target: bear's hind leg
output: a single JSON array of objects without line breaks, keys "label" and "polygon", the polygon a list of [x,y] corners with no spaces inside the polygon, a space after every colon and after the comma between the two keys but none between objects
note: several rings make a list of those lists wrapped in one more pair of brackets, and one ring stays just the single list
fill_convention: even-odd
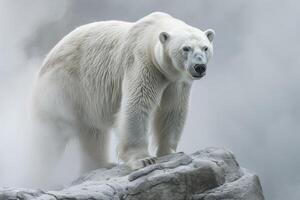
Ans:
[{"label": "bear's hind leg", "polygon": [[81,157],[81,173],[83,173],[100,168],[106,167],[105,168],[114,166],[109,161],[108,149],[109,145],[109,134],[107,130],[102,130],[95,128],[88,128],[82,132],[79,136],[79,140],[81,147],[82,152]]},{"label": "bear's hind leg", "polygon": [[56,185],[55,180],[52,180],[51,178],[54,172],[54,170],[61,157],[64,152],[68,139],[64,133],[65,129],[64,130],[63,125],[56,121],[48,119],[46,120],[37,119],[33,125],[32,132],[32,141],[30,149],[30,158],[29,174],[33,186],[46,187],[52,187]]}]

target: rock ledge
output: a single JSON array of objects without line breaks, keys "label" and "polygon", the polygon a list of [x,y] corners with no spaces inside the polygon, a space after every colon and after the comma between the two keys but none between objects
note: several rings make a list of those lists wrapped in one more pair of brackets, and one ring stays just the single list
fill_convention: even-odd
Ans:
[{"label": "rock ledge", "polygon": [[72,183],[70,187],[57,191],[48,191],[28,189],[7,188],[7,187],[0,188],[0,200],[10,199],[27,200],[31,199],[40,200],[104,200],[188,200],[264,200],[262,189],[258,176],[247,170],[240,167],[232,153],[228,150],[217,148],[207,148],[187,156],[185,153],[178,153],[158,158],[157,163],[148,167],[133,171],[124,165],[120,165],[110,169],[99,169],[84,175]]}]

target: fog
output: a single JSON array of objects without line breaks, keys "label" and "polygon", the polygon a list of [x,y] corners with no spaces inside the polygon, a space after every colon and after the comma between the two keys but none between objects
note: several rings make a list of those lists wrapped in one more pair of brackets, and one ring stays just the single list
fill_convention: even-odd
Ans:
[{"label": "fog", "polygon": [[[164,11],[200,29],[212,28],[216,31],[214,57],[208,67],[207,76],[193,84],[189,115],[178,151],[190,153],[208,146],[226,147],[234,152],[241,165],[256,172],[260,177],[266,198],[274,200],[286,199],[295,200],[300,196],[300,178],[298,171],[300,164],[298,149],[300,142],[300,78],[300,60],[297,42],[300,34],[300,24],[299,15],[300,3],[295,0],[277,1],[266,0],[242,1],[227,0],[225,5],[223,0],[205,1],[194,0],[186,1],[148,0],[110,1],[90,0],[54,1],[38,0],[18,1],[0,0],[0,20],[1,24],[0,39],[0,95],[0,186],[21,186],[23,163],[25,162],[24,151],[27,142],[26,127],[27,104],[35,74],[46,54],[59,39],[76,27],[80,25],[95,21],[114,19],[134,21],[154,11]],[[63,181],[74,179],[76,172],[76,150],[76,144],[68,148],[60,167],[61,171],[68,167],[68,177]],[[73,170],[69,173],[71,165]]]}]

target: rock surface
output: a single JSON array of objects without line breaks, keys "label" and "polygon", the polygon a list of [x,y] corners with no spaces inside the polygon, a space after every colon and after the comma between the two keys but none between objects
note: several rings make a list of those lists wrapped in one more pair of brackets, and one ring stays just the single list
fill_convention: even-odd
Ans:
[{"label": "rock surface", "polygon": [[264,200],[262,190],[258,176],[245,169],[240,168],[232,153],[224,149],[216,148],[207,148],[187,156],[185,153],[178,153],[158,158],[157,164],[152,165],[138,170],[132,171],[125,165],[120,165],[110,169],[99,169],[84,175],[72,183],[70,187],[57,191],[48,191],[28,189],[4,188],[0,188],[0,200],[12,199],[25,200],[29,199],[42,200],[106,200],[207,200]]}]

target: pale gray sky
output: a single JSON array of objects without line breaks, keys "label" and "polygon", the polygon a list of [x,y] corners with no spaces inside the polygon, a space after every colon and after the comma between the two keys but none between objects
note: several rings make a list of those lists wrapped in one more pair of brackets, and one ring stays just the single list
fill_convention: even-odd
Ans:
[{"label": "pale gray sky", "polygon": [[8,177],[0,180],[1,186],[17,184],[13,175],[18,171],[16,166],[21,161],[23,136],[22,131],[22,114],[25,109],[26,101],[34,75],[45,55],[59,39],[76,27],[80,25],[95,21],[114,19],[134,21],[154,11],[164,11],[190,24],[201,29],[213,28],[216,32],[214,57],[208,68],[207,76],[203,79],[194,83],[191,98],[190,111],[179,149],[180,151],[191,152],[209,146],[225,147],[233,151],[241,165],[256,172],[260,176],[266,198],[274,200],[288,199],[293,200],[298,200],[300,193],[300,176],[298,172],[300,165],[300,160],[298,151],[300,142],[300,60],[297,42],[300,34],[300,22],[299,18],[300,2],[295,0],[278,1],[270,0],[254,0],[250,1],[226,0],[214,0],[210,1],[198,0],[181,1],[177,0],[129,0],[125,1],[81,0],[64,1],[60,0],[51,1],[41,0],[16,1],[0,0],[0,20],[1,24],[0,39],[0,87],[1,91],[0,102],[0,167],[0,176]]}]

